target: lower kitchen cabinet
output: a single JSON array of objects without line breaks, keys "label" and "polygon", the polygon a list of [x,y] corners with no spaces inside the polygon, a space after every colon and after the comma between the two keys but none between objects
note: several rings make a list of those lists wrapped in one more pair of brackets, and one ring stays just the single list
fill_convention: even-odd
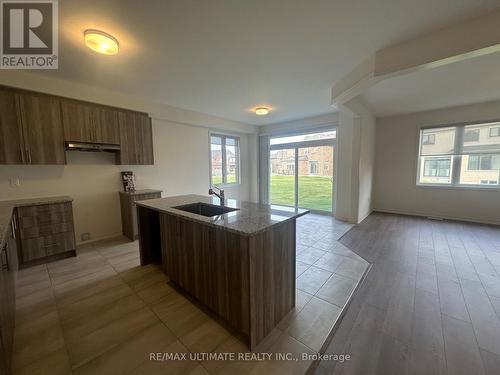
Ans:
[{"label": "lower kitchen cabinet", "polygon": [[27,205],[19,206],[16,210],[15,221],[19,238],[19,247],[18,251],[20,268],[26,267],[76,255],[76,246],[73,219],[72,203],[70,202],[62,202],[45,204]]},{"label": "lower kitchen cabinet", "polygon": [[161,198],[162,190],[154,190],[148,189],[146,190],[137,190],[133,192],[120,192],[120,200],[122,224],[122,229],[123,235],[133,241],[138,239],[137,206],[136,208],[135,202],[144,200]]}]

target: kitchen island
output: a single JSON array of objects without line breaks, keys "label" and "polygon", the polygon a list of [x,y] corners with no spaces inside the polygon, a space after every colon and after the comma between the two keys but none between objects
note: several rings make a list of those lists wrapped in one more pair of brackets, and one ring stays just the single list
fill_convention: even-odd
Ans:
[{"label": "kitchen island", "polygon": [[185,195],[137,202],[137,207],[141,264],[160,263],[171,282],[193,297],[244,337],[252,350],[262,340],[295,305],[295,249],[296,229],[295,220],[310,211],[286,207],[265,205],[226,199],[222,207],[219,198],[195,195]]}]

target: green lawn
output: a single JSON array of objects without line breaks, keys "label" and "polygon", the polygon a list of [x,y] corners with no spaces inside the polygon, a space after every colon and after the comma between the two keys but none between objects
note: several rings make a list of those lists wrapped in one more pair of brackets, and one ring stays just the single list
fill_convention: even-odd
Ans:
[{"label": "green lawn", "polygon": [[[217,185],[222,184],[222,176],[212,176],[212,183],[213,185]],[[227,178],[227,183],[232,183],[236,182],[236,176],[234,175],[228,175]]]},{"label": "green lawn", "polygon": [[[331,211],[332,207],[332,182],[331,178],[324,177],[304,176],[299,176],[299,207],[318,210]],[[294,206],[294,176],[270,175],[270,202],[273,204]]]}]

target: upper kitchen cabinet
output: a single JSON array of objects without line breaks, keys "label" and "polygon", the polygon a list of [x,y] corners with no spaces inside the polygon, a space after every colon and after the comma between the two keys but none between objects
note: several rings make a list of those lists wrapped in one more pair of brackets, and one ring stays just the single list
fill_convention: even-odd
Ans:
[{"label": "upper kitchen cabinet", "polygon": [[87,103],[70,100],[63,100],[61,103],[61,110],[64,127],[65,141],[96,143],[109,144],[120,144],[120,134],[118,120],[118,111],[108,107]]},{"label": "upper kitchen cabinet", "polygon": [[25,164],[65,164],[66,160],[65,158],[63,128],[60,111],[60,100],[56,97],[40,94],[23,92],[19,92],[15,94],[17,102],[18,114],[21,123],[23,144],[23,159]]},{"label": "upper kitchen cabinet", "polygon": [[152,130],[151,118],[146,114],[134,112],[118,112],[118,116],[120,127],[120,145],[121,147],[119,159],[119,164],[124,165],[154,165]]},{"label": "upper kitchen cabinet", "polygon": [[120,147],[120,151],[117,155],[116,163],[122,165],[154,165],[151,118],[147,114],[113,107],[19,89],[0,86],[0,164],[66,164],[65,141],[115,145]]},{"label": "upper kitchen cabinet", "polygon": [[19,121],[15,95],[13,91],[9,90],[0,89],[0,164],[24,164],[24,147],[22,143],[22,134]]}]

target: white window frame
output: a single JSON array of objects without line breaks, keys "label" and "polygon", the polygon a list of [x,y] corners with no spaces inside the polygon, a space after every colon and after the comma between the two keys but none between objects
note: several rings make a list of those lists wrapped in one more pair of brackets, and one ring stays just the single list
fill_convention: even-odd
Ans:
[{"label": "white window frame", "polygon": [[[241,159],[240,157],[241,153],[240,148],[241,144],[239,136],[233,134],[229,134],[213,131],[215,132],[209,132],[208,142],[209,164],[209,186],[211,187],[215,186],[220,187],[232,187],[237,186],[241,184]],[[213,137],[221,137],[222,179],[222,183],[218,184],[212,184],[212,159],[211,138]],[[227,162],[226,151],[226,139],[228,138],[234,139],[236,142],[236,181],[228,183],[223,181],[227,181],[227,173],[226,166]]]},{"label": "white window frame", "polygon": [[[466,126],[475,125],[485,125],[491,123],[497,122],[500,120],[492,120],[490,121],[471,122],[456,124],[446,124],[431,126],[424,126],[418,127],[417,132],[418,130],[417,139],[420,141],[417,143],[416,178],[416,186],[424,188],[457,189],[460,190],[500,190],[500,185],[466,184],[460,184],[462,155],[463,138]],[[420,182],[421,168],[424,168],[424,163],[421,162],[421,150],[423,143],[423,131],[428,130],[445,128],[454,127],[457,129],[455,136],[455,140],[454,153],[447,155],[451,157],[450,183],[424,183]]]}]

